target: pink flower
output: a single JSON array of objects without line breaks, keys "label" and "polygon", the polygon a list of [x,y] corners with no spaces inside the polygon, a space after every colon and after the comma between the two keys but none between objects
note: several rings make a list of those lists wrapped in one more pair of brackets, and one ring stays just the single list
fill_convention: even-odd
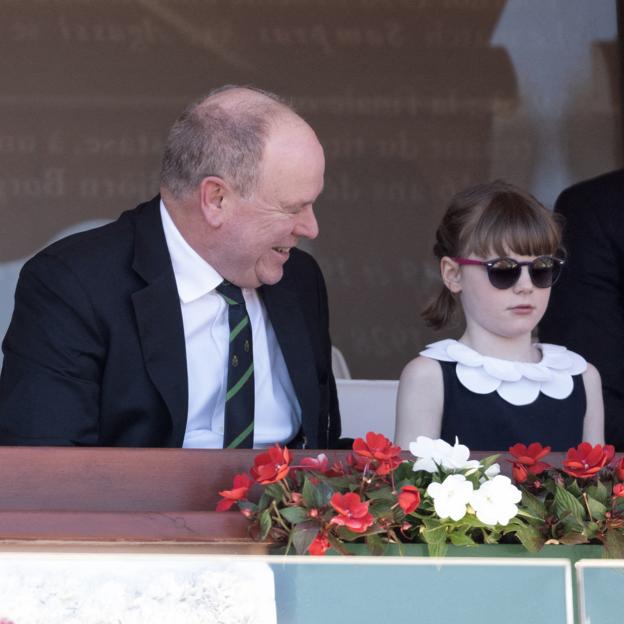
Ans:
[{"label": "pink flower", "polygon": [[356,533],[363,533],[372,525],[374,520],[372,515],[368,511],[369,502],[363,502],[358,494],[352,492],[343,495],[336,493],[331,497],[330,504],[340,514],[331,518],[330,523],[345,527]]},{"label": "pink flower", "polygon": [[330,544],[328,539],[326,535],[321,532],[319,532],[315,538],[308,547],[308,551],[310,555],[319,556],[324,555],[326,551],[330,548]]},{"label": "pink flower", "polygon": [[590,478],[594,476],[606,465],[614,458],[615,450],[612,445],[603,445],[598,444],[594,446],[586,442],[582,442],[578,447],[569,449],[566,458],[563,463],[563,470],[571,476],[579,478]]},{"label": "pink flower", "polygon": [[235,503],[246,498],[249,489],[253,482],[246,473],[236,474],[233,481],[233,489],[229,490],[220,491],[219,495],[223,497],[217,504],[216,511],[227,511]]},{"label": "pink flower", "polygon": [[615,467],[615,472],[616,478],[620,481],[624,481],[624,455],[617,463]]},{"label": "pink flower", "polygon": [[624,497],[624,484],[622,483],[617,483],[613,488],[613,495],[616,497]]},{"label": "pink flower", "polygon": [[353,444],[353,450],[356,455],[362,457],[371,462],[371,466],[377,475],[386,475],[400,465],[401,461],[400,456],[401,449],[380,433],[368,432],[366,435],[366,440],[357,437]]},{"label": "pink flower", "polygon": [[258,455],[254,458],[254,465],[251,469],[251,474],[256,481],[264,486],[284,479],[288,475],[291,459],[288,448],[282,448],[277,444],[265,452]]},{"label": "pink flower", "polygon": [[407,485],[402,487],[398,497],[398,504],[406,515],[412,513],[420,505],[421,499],[420,491],[414,485]]},{"label": "pink flower", "polygon": [[308,457],[302,458],[300,462],[300,466],[304,468],[324,473],[328,471],[329,467],[329,462],[328,457],[324,454],[319,454],[316,458]]}]

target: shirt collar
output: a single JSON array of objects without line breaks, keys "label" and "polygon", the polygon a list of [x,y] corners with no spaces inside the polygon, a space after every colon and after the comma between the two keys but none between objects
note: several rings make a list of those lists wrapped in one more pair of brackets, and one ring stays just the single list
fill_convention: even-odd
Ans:
[{"label": "shirt collar", "polygon": [[192,302],[213,290],[224,280],[213,267],[197,254],[187,242],[175,225],[164,203],[161,198],[160,211],[166,241],[170,255],[180,300],[184,303]]}]

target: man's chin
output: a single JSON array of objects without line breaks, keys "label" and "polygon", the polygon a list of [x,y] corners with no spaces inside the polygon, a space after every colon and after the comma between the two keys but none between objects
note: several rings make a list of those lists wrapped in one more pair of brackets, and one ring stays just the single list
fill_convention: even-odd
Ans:
[{"label": "man's chin", "polygon": [[259,282],[259,285],[264,285],[271,286],[277,284],[283,277],[284,272],[282,266],[278,269],[274,269],[267,271],[257,272],[257,278]]}]

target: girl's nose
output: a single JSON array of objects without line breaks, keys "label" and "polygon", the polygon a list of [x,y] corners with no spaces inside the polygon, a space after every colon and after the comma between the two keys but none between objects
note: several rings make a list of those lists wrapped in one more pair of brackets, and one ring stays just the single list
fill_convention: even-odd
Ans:
[{"label": "girl's nose", "polygon": [[521,267],[521,272],[520,276],[518,280],[514,285],[514,291],[521,292],[532,291],[534,286],[529,273],[529,267],[525,265]]}]

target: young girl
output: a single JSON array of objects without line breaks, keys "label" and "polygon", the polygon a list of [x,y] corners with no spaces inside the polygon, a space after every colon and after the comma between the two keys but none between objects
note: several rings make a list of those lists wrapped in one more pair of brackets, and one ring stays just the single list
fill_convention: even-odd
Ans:
[{"label": "young girl", "polygon": [[469,189],[455,196],[437,231],[434,252],[439,259],[443,286],[436,300],[424,310],[423,316],[429,325],[437,329],[445,328],[460,305],[465,319],[465,329],[459,341],[448,339],[431,344],[406,366],[401,375],[397,404],[396,441],[404,449],[420,434],[454,443],[455,438],[473,450],[505,450],[518,441],[527,444],[537,441],[557,451],[564,451],[584,440],[594,444],[603,442],[603,406],[600,378],[596,369],[579,355],[559,346],[533,343],[532,333],[546,310],[552,284],[556,282],[564,263],[560,248],[560,229],[552,214],[530,195],[507,183],[499,181]]}]

